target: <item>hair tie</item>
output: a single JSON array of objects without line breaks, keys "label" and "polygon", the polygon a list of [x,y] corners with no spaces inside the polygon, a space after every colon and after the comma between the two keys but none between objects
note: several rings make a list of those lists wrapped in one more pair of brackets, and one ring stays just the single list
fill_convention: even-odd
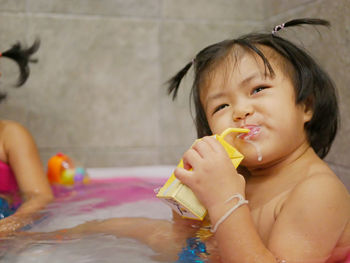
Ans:
[{"label": "hair tie", "polygon": [[273,35],[280,30],[282,30],[284,28],[285,24],[284,23],[279,25],[278,25],[273,28],[272,33]]}]

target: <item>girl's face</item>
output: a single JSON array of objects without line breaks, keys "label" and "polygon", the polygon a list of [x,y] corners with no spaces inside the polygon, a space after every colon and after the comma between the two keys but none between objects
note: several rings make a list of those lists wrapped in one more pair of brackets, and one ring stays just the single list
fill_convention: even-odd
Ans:
[{"label": "girl's face", "polygon": [[280,64],[276,57],[267,56],[276,76],[265,75],[265,68],[261,58],[246,51],[233,62],[234,58],[228,58],[215,68],[206,86],[201,93],[201,101],[210,127],[213,134],[219,134],[229,127],[242,127],[251,129],[250,134],[235,134],[226,136],[226,140],[234,145],[245,157],[242,164],[248,168],[267,167],[287,158],[298,149],[308,145],[304,124],[312,118],[312,112],[306,108],[304,104],[296,105],[294,88],[290,77],[280,70]]}]

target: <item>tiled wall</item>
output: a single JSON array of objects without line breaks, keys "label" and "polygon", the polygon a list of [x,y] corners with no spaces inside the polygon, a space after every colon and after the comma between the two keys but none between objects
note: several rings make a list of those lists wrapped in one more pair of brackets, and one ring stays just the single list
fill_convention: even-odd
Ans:
[{"label": "tiled wall", "polygon": [[341,132],[328,159],[341,174],[349,173],[350,152],[345,133],[350,130],[349,105],[350,93],[346,85],[349,81],[349,56],[347,49],[349,42],[349,0],[306,1],[253,0],[247,1],[231,0],[29,0],[0,0],[0,51],[18,39],[30,44],[37,35],[41,40],[41,47],[37,55],[40,62],[32,67],[31,78],[21,90],[9,88],[16,75],[14,64],[0,60],[1,71],[6,78],[1,78],[1,85],[9,94],[9,99],[0,106],[0,117],[16,120],[24,124],[34,135],[44,163],[56,152],[61,151],[70,155],[87,167],[129,166],[134,165],[176,164],[182,154],[191,144],[195,137],[194,127],[189,112],[188,95],[190,76],[186,79],[177,101],[173,103],[167,95],[164,82],[193,57],[197,51],[210,43],[256,30],[271,30],[271,26],[291,18],[306,16],[315,16],[329,19],[334,27],[322,37],[309,31],[295,34],[318,56],[320,61],[334,78],[340,89],[341,107],[344,119]]}]

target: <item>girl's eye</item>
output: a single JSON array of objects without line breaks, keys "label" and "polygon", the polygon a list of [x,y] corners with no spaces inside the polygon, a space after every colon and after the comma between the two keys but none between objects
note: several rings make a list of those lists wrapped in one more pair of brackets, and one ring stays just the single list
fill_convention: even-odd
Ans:
[{"label": "girl's eye", "polygon": [[230,105],[227,104],[222,104],[217,107],[215,109],[213,113],[214,114],[219,111],[227,107],[228,106]]},{"label": "girl's eye", "polygon": [[258,93],[267,88],[269,87],[266,86],[261,86],[254,88],[252,92],[252,95]]}]

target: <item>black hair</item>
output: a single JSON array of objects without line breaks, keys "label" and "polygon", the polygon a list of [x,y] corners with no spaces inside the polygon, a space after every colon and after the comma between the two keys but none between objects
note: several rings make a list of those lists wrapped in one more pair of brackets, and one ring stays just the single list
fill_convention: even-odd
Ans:
[{"label": "black hair", "polygon": [[212,134],[207,120],[206,115],[200,100],[200,94],[202,81],[208,71],[219,62],[232,52],[233,47],[238,46],[249,52],[257,54],[262,60],[265,66],[265,75],[267,69],[272,77],[275,73],[268,60],[262,51],[260,47],[266,47],[270,48],[279,54],[285,62],[293,68],[292,73],[289,73],[294,85],[296,96],[296,104],[305,103],[310,105],[313,111],[313,115],[311,120],[305,124],[305,128],[308,140],[311,146],[318,155],[323,158],[327,155],[329,151],[336,134],[339,123],[339,113],[336,90],[333,82],[329,76],[315,61],[307,52],[290,41],[276,35],[277,31],[287,27],[307,24],[314,25],[331,26],[327,20],[304,18],[289,21],[281,25],[275,27],[271,33],[253,33],[245,35],[235,39],[230,39],[219,42],[206,47],[196,54],[194,59],[190,62],[174,76],[168,82],[168,93],[172,95],[173,101],[176,97],[181,81],[193,64],[194,68],[194,80],[191,90],[191,94],[195,107],[195,123],[197,131],[197,137],[201,137]]},{"label": "black hair", "polygon": [[[6,57],[13,60],[15,62],[16,62],[19,68],[20,74],[17,82],[15,86],[18,87],[22,86],[25,83],[29,76],[30,72],[29,63],[36,63],[38,59],[34,59],[30,57],[39,49],[40,44],[40,40],[36,39],[33,44],[29,47],[23,47],[21,43],[19,42],[15,43],[11,48],[1,53],[1,57]],[[6,98],[6,93],[0,93],[0,101]]]}]

